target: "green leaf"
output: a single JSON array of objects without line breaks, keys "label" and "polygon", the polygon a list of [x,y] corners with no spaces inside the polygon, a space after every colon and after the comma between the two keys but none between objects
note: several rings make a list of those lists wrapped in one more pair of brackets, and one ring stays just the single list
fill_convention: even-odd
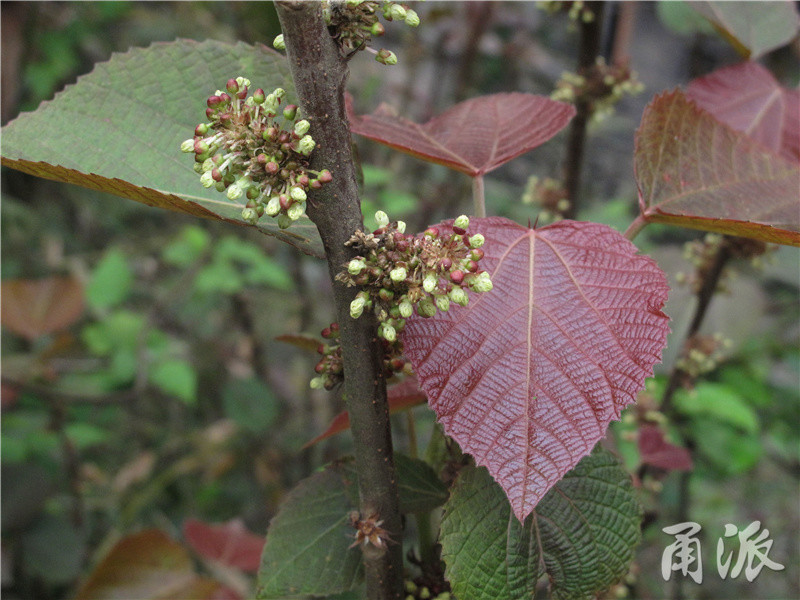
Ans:
[{"label": "green leaf", "polygon": [[144,316],[128,311],[122,310],[111,314],[101,321],[87,325],[82,331],[82,339],[92,353],[99,356],[105,356],[120,348],[131,349],[136,347],[139,335],[145,324]]},{"label": "green leaf", "polygon": [[230,263],[216,259],[199,271],[194,281],[194,287],[196,291],[202,294],[217,292],[225,294],[232,294],[242,290],[244,284],[242,278]]},{"label": "green leaf", "polygon": [[[241,218],[242,205],[229,201],[214,189],[204,189],[193,169],[192,159],[179,151],[181,142],[192,137],[195,126],[204,119],[205,99],[230,78],[242,75],[266,90],[281,86],[295,102],[294,89],[285,58],[264,46],[230,45],[210,40],[202,42],[181,40],[171,43],[160,43],[113,56],[110,61],[96,65],[95,69],[31,113],[26,113],[3,127],[2,164],[37,176],[111,193],[149,205],[249,227]],[[263,233],[274,236],[311,255],[324,256],[316,227],[307,218],[282,231],[270,218],[263,218],[256,227]]]},{"label": "green leaf", "polygon": [[736,390],[728,385],[710,382],[701,382],[692,390],[678,390],[673,398],[675,409],[687,416],[707,416],[749,433],[756,433],[759,429],[759,421],[758,416],[751,406],[738,394]]},{"label": "green leaf", "polygon": [[726,2],[694,1],[688,3],[693,9],[705,17],[724,38],[744,57],[754,60],[772,50],[787,44],[794,38],[798,31],[798,14],[793,3],[784,1],[760,2]]},{"label": "green leaf", "polygon": [[82,450],[103,443],[109,439],[109,432],[92,424],[83,422],[77,422],[66,425],[64,429],[67,436],[77,449]]},{"label": "green leaf", "polygon": [[722,475],[727,477],[744,473],[754,467],[763,453],[763,449],[759,437],[754,433],[744,433],[739,429],[711,417],[699,416],[694,419],[690,425],[692,436],[696,443],[696,451],[701,456]]},{"label": "green leaf", "polygon": [[148,375],[149,381],[167,394],[173,395],[188,404],[196,402],[197,386],[197,375],[191,364],[184,360],[174,359],[159,362],[153,365]]},{"label": "green leaf", "polygon": [[260,248],[254,244],[246,242],[233,236],[226,236],[220,240],[214,252],[215,260],[226,263],[240,263],[244,268],[243,272],[245,281],[252,284],[265,284],[280,290],[288,290],[292,288],[292,279],[284,267],[275,261]]},{"label": "green leaf", "polygon": [[74,526],[66,516],[58,516],[45,514],[31,527],[26,530],[21,539],[22,551],[30,575],[38,577],[51,584],[68,584],[73,582],[80,572],[82,566],[85,549],[85,533]]},{"label": "green leaf", "polygon": [[400,454],[394,454],[398,480],[400,509],[404,513],[428,512],[444,504],[448,497],[448,490],[436,473],[425,461],[413,458]]},{"label": "green leaf", "polygon": [[183,228],[177,237],[163,248],[162,253],[162,257],[164,261],[175,266],[182,267],[187,267],[200,258],[200,257],[209,245],[210,241],[210,234],[204,229],[195,225],[191,225]]},{"label": "green leaf", "polygon": [[133,282],[133,274],[128,264],[125,254],[118,248],[113,248],[107,252],[96,266],[88,283],[86,291],[87,300],[90,306],[96,310],[101,310],[116,306],[125,300],[130,292]]},{"label": "green leaf", "polygon": [[274,424],[279,414],[280,409],[279,402],[269,387],[257,379],[250,378],[248,379],[233,379],[227,382],[222,393],[225,414],[239,425],[244,430],[256,433],[264,433]]},{"label": "green leaf", "polygon": [[346,591],[355,588],[362,576],[361,550],[349,547],[353,540],[353,529],[349,526],[348,515],[354,508],[355,483],[342,477],[341,472],[334,468],[329,468],[304,480],[290,492],[270,524],[258,574],[256,596],[260,599],[303,597],[309,595],[323,596]]},{"label": "green leaf", "polygon": [[446,506],[441,528],[442,557],[446,564],[446,576],[452,585],[455,596],[472,600],[533,597],[537,582],[542,575],[548,574],[554,598],[574,600],[592,598],[615,583],[627,573],[635,545],[639,542],[641,513],[628,475],[614,457],[606,451],[597,449],[583,460],[548,492],[522,524],[517,520],[503,491],[494,481],[485,468],[467,467],[461,472]]}]

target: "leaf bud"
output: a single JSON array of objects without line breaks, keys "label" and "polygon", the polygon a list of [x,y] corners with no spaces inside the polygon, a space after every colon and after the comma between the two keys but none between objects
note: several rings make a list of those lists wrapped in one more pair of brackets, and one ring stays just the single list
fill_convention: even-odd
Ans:
[{"label": "leaf bud", "polygon": [[483,246],[485,242],[485,237],[479,233],[474,235],[469,238],[469,243],[471,248],[475,249],[479,248]]},{"label": "leaf bud", "polygon": [[182,152],[187,153],[191,153],[195,151],[195,141],[192,137],[192,139],[188,139],[182,142],[180,148]]},{"label": "leaf bud", "polygon": [[401,282],[405,280],[408,274],[406,268],[402,267],[397,267],[393,269],[389,273],[391,280],[397,282]]},{"label": "leaf bud", "polygon": [[440,296],[436,296],[435,301],[437,308],[443,312],[447,312],[449,310],[450,304],[449,298],[445,294]]},{"label": "leaf bud", "polygon": [[406,297],[399,303],[398,307],[400,314],[403,318],[408,318],[412,316],[413,310],[413,306],[410,301]]},{"label": "leaf bud", "polygon": [[453,229],[456,234],[463,235],[469,227],[469,219],[466,215],[462,215],[456,218],[453,224]]},{"label": "leaf bud", "polygon": [[467,292],[461,287],[457,286],[454,286],[449,293],[449,297],[451,301],[459,305],[463,306],[467,306],[469,300]]},{"label": "leaf bud", "polygon": [[308,157],[313,150],[316,144],[312,137],[309,135],[305,135],[299,140],[298,145],[298,152]]},{"label": "leaf bud", "polygon": [[294,200],[298,202],[304,202],[307,198],[305,191],[300,187],[292,187],[290,191],[290,197]]},{"label": "leaf bud", "polygon": [[363,258],[358,258],[356,259],[352,259],[348,264],[348,272],[352,275],[357,275],[366,268],[366,264]]},{"label": "leaf bud", "polygon": [[438,276],[434,273],[428,273],[423,280],[423,288],[426,292],[431,293],[437,288],[438,282]]},{"label": "leaf bud", "polygon": [[420,20],[418,14],[414,10],[410,9],[406,9],[405,24],[411,27],[416,27],[420,24]]},{"label": "leaf bud", "polygon": [[295,123],[294,130],[295,134],[299,137],[304,136],[308,132],[310,128],[310,122],[304,119]]},{"label": "leaf bud", "polygon": [[389,223],[389,217],[384,211],[380,210],[375,213],[375,219],[377,224],[379,228],[385,228]]}]

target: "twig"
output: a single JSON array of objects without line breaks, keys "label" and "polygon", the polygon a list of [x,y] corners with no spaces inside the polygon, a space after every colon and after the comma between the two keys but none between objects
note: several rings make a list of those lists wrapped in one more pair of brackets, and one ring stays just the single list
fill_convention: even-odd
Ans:
[{"label": "twig", "polygon": [[648,222],[640,213],[636,218],[626,230],[623,235],[626,238],[631,242],[635,238],[648,223]]},{"label": "twig", "polygon": [[474,216],[479,217],[486,217],[485,194],[483,175],[478,175],[472,178],[473,203],[474,207]]},{"label": "twig", "polygon": [[[333,173],[333,181],[309,194],[308,215],[318,228],[326,253],[340,331],[344,370],[344,388],[354,443],[354,452],[359,481],[360,512],[365,517],[377,515],[393,540],[401,541],[402,533],[383,367],[382,347],[376,333],[377,323],[374,316],[365,314],[357,320],[350,317],[349,306],[358,290],[335,280],[335,275],[356,254],[344,244],[356,230],[363,228],[349,129],[344,105],[344,89],[348,71],[346,62],[329,34],[322,18],[320,3],[289,0],[275,3],[283,32],[291,71],[304,115],[312,123],[311,132],[318,146],[311,156],[311,167],[318,170],[326,167]],[[402,598],[402,544],[398,543],[382,549],[369,545],[363,546],[367,596],[372,600]]]}]

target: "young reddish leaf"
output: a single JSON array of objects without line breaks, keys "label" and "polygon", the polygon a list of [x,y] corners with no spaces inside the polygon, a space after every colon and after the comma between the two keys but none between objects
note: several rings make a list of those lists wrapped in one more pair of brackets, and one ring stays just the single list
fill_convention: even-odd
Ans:
[{"label": "young reddish leaf", "polygon": [[784,0],[776,2],[730,2],[692,1],[687,4],[707,18],[719,33],[744,57],[755,59],[774,49],[789,43],[798,33],[798,15],[793,2]]},{"label": "young reddish leaf", "polygon": [[190,598],[201,600],[214,598],[220,584],[210,579],[198,576],[194,571],[191,558],[186,550],[160,530],[148,529],[126,537],[119,541],[92,572],[77,594],[77,600],[104,600],[110,598],[135,598],[139,600],[176,600]]},{"label": "young reddish leaf", "polygon": [[[687,97],[722,122],[736,130],[745,133],[753,140],[790,160],[798,160],[797,106],[791,106],[796,103],[797,91],[782,87],[768,69],[753,61],[746,61],[714,72],[691,82],[686,91]],[[790,112],[794,107],[794,115]]]},{"label": "young reddish leaf", "polygon": [[[387,396],[390,414],[393,414],[425,402],[426,396],[419,388],[418,380],[414,377],[409,377],[388,389]],[[303,450],[321,441],[348,429],[350,425],[348,412],[344,411],[335,416],[326,430],[321,434],[304,445]]]},{"label": "young reddish leaf", "polygon": [[66,328],[80,318],[84,309],[84,295],[82,286],[77,280],[66,277],[52,277],[38,280],[4,280],[0,289],[2,308],[2,325],[13,332],[30,340]]},{"label": "young reddish leaf", "polygon": [[542,96],[520,93],[501,93],[474,98],[460,103],[440,115],[421,125],[398,116],[388,105],[382,104],[373,114],[358,116],[353,113],[351,102],[347,103],[352,132],[419,158],[446,166],[474,177],[483,175],[522,154],[544,143],[566,126],[575,113],[574,107]]},{"label": "young reddish leaf", "polygon": [[668,318],[661,310],[669,292],[664,274],[650,258],[637,255],[635,246],[606,225],[565,221],[534,231],[502,218],[471,219],[471,233],[480,232],[486,238],[481,266],[490,273],[494,287],[492,291],[471,296],[468,307],[454,307],[429,319],[409,318],[403,336],[405,352],[445,431],[487,469],[506,492],[517,518],[522,522],[542,496],[589,452],[624,407],[633,402],[660,356],[668,334]]},{"label": "young reddish leaf", "polygon": [[206,559],[247,572],[256,572],[259,566],[265,538],[252,533],[246,529],[241,520],[235,519],[221,525],[210,525],[195,519],[189,519],[184,524],[183,533],[187,543],[197,554]]},{"label": "young reddish leaf", "polygon": [[800,166],[797,161],[791,162],[765,149],[742,133],[735,131],[692,103],[679,90],[658,95],[646,108],[636,136],[634,163],[642,216],[646,221],[669,223],[692,228],[760,239],[764,241],[800,246]]},{"label": "young reddish leaf", "polygon": [[689,451],[685,448],[677,446],[666,441],[663,431],[658,425],[646,424],[640,427],[638,439],[638,446],[642,463],[667,470],[690,471],[693,467],[693,462]]}]

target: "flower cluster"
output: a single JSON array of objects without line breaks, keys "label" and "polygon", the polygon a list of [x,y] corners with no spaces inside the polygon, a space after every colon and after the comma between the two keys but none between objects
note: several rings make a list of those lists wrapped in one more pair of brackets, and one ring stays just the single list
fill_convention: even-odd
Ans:
[{"label": "flower cluster", "polygon": [[688,381],[683,382],[685,388],[692,389],[694,380],[703,375],[715,370],[726,357],[726,350],[730,349],[733,342],[719,333],[711,335],[695,334],[687,340],[682,353],[675,365],[688,377]]},{"label": "flower cluster", "polygon": [[601,120],[612,114],[614,105],[625,95],[634,95],[640,93],[644,88],[643,84],[638,80],[636,73],[626,65],[608,65],[602,57],[598,57],[595,64],[584,72],[577,74],[569,72],[565,72],[557,83],[556,88],[551,95],[552,99],[573,103],[582,102],[588,105],[590,113],[595,121]]},{"label": "flower cluster", "polygon": [[595,15],[588,3],[581,0],[568,1],[554,0],[537,1],[537,7],[550,14],[566,11],[571,22],[577,22],[590,23],[595,20]]},{"label": "flower cluster", "polygon": [[[322,357],[315,366],[316,377],[311,380],[310,384],[311,388],[331,390],[337,385],[343,381],[343,368],[341,346],[339,342],[339,324],[334,322],[322,330],[321,334],[324,341],[318,346],[317,351]],[[384,375],[388,379],[396,374],[402,373],[411,374],[410,364],[402,356],[402,344],[398,338],[391,342],[383,338],[382,342]]]},{"label": "flower cluster", "polygon": [[537,218],[540,226],[561,220],[570,207],[566,189],[561,181],[548,177],[541,179],[536,175],[529,177],[522,199],[523,203],[537,205],[542,208]]},{"label": "flower cluster", "polygon": [[406,321],[414,312],[422,317],[432,317],[438,311],[448,311],[452,302],[465,307],[469,303],[468,290],[485,293],[493,287],[488,273],[479,269],[478,263],[483,257],[484,236],[480,234],[468,235],[469,219],[463,215],[456,219],[447,231],[432,226],[417,236],[405,233],[405,225],[402,221],[390,222],[384,211],[377,211],[376,218],[379,228],[369,235],[359,231],[348,243],[360,250],[360,255],[350,261],[346,269],[336,277],[349,284],[365,287],[350,304],[350,315],[356,319],[367,309],[374,309],[380,322],[378,335],[389,342],[394,342],[404,327]]},{"label": "flower cluster", "polygon": [[315,171],[308,169],[308,158],[315,146],[313,138],[308,133],[311,124],[306,120],[298,118],[298,106],[289,104],[279,109],[286,92],[279,87],[268,95],[260,88],[248,97],[249,79],[238,77],[227,82],[225,91],[218,90],[207,99],[206,121],[197,125],[194,137],[181,143],[181,151],[195,154],[195,171],[199,174],[202,185],[226,193],[228,199],[244,203],[242,218],[254,225],[263,214],[276,218],[279,226],[285,229],[305,213],[307,190],[318,188],[333,178],[329,170]]},{"label": "flower cluster", "polygon": [[[324,0],[323,5],[323,17],[332,36],[336,39],[343,54],[349,56],[360,50],[368,50],[375,54],[376,61],[386,65],[397,64],[397,56],[392,52],[383,48],[377,51],[367,47],[372,38],[382,36],[386,30],[379,20],[381,13],[387,21],[403,21],[411,27],[417,27],[420,22],[418,14],[406,5],[388,0],[349,0],[335,2],[331,0]],[[275,38],[273,45],[276,49],[285,49],[285,43],[282,34]]]}]

